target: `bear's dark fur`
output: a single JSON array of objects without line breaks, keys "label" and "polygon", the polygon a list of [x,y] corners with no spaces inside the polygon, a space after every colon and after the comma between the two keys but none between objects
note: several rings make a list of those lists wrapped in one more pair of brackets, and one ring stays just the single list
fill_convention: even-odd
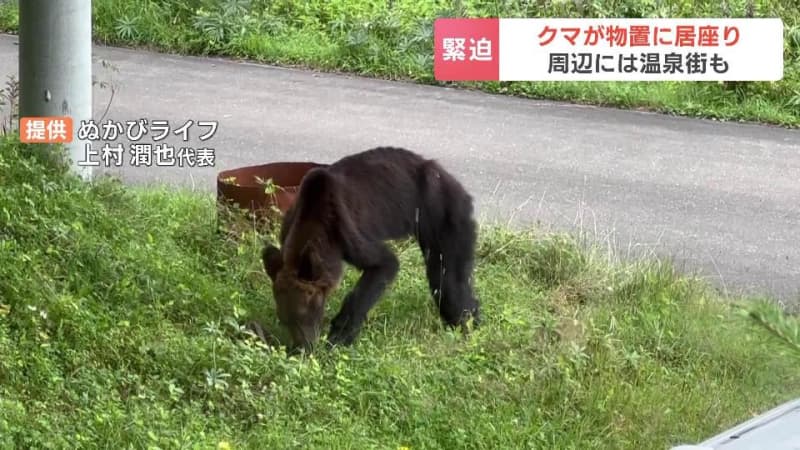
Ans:
[{"label": "bear's dark fur", "polygon": [[473,292],[472,281],[476,235],[472,198],[457,180],[437,163],[402,148],[379,147],[346,157],[332,164],[310,170],[301,184],[296,201],[283,218],[280,235],[282,250],[272,245],[265,246],[262,255],[264,267],[271,280],[279,319],[290,331],[295,348],[311,346],[319,337],[325,301],[341,280],[344,261],[360,269],[363,273],[354,288],[346,296],[340,311],[332,321],[328,339],[330,344],[349,345],[355,340],[368,313],[398,272],[399,262],[384,241],[415,236],[424,256],[429,287],[444,322],[452,326],[463,325],[471,317],[475,326],[480,321],[479,302]]}]

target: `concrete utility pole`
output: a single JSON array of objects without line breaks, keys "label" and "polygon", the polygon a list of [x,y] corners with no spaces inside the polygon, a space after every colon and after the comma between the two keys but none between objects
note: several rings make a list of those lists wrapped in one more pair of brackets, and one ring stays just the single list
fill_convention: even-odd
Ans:
[{"label": "concrete utility pole", "polygon": [[20,117],[33,116],[71,116],[73,123],[73,141],[67,145],[72,169],[86,180],[90,179],[92,174],[91,166],[77,164],[86,159],[86,142],[77,138],[81,120],[92,119],[92,0],[20,0],[19,5],[19,50],[20,98],[19,111]]}]

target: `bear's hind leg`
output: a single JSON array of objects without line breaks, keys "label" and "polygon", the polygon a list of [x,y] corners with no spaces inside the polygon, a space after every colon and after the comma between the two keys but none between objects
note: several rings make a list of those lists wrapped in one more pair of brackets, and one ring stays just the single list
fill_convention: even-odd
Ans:
[{"label": "bear's hind leg", "polygon": [[450,326],[464,325],[471,317],[476,327],[480,321],[479,302],[474,293],[471,281],[474,261],[475,234],[475,223],[467,219],[459,222],[458,226],[440,233],[422,232],[418,239],[425,260],[429,289],[443,321]]}]

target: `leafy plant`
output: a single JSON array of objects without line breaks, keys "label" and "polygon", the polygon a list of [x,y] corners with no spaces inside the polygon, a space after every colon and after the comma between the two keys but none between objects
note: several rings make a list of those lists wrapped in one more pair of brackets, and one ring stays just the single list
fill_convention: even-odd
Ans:
[{"label": "leafy plant", "polygon": [[769,331],[771,335],[784,345],[800,360],[800,320],[796,317],[792,317],[776,304],[762,301],[741,310],[742,312],[752,319],[756,323]]},{"label": "leafy plant", "polygon": [[194,27],[198,30],[207,41],[210,49],[217,50],[225,47],[231,43],[234,38],[243,36],[258,29],[258,19],[250,14],[250,0],[227,0],[208,4],[196,10],[193,22]]},{"label": "leafy plant", "polygon": [[139,36],[139,32],[137,28],[138,18],[135,16],[124,15],[116,19],[116,24],[114,29],[119,39],[136,41]]},{"label": "leafy plant", "polygon": [[280,214],[280,209],[276,205],[277,198],[276,194],[281,191],[286,191],[283,187],[275,183],[273,179],[269,178],[265,180],[260,177],[256,177],[256,182],[259,184],[264,186],[264,192],[270,197],[272,201],[270,207],[271,212],[275,214]]}]

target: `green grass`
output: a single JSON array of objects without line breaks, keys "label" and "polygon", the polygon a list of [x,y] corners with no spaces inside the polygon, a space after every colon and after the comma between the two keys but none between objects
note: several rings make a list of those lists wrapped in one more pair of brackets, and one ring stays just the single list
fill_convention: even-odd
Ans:
[{"label": "green grass", "polygon": [[[729,120],[757,121],[793,127],[800,125],[800,3],[783,0],[736,0],[725,2],[713,0],[625,0],[519,2],[474,0],[451,1],[434,0],[138,0],[94,0],[94,36],[100,42],[116,45],[139,46],[180,53],[222,55],[277,64],[294,65],[334,71],[343,71],[378,77],[433,83],[433,18],[445,16],[488,17],[743,17],[781,17],[785,30],[785,68],[783,81],[775,82],[716,83],[711,82],[562,82],[455,83],[459,86],[527,97],[650,110],[682,115]],[[0,30],[15,32],[18,26],[17,0],[0,4]]]},{"label": "green grass", "polygon": [[[18,144],[15,138],[2,138],[0,148],[0,448],[214,448],[225,442],[232,448],[475,448],[644,449],[697,441],[800,394],[798,321],[764,300],[744,307],[723,301],[698,281],[676,274],[669,264],[656,262],[620,263],[568,236],[482,226],[475,283],[484,306],[485,325],[467,336],[442,328],[426,291],[421,256],[412,242],[396,243],[403,270],[372,314],[361,338],[353,348],[287,358],[282,348],[262,348],[241,329],[253,317],[285,339],[275,322],[269,284],[257,257],[263,241],[271,237],[242,226],[236,234],[219,233],[213,196],[164,188],[127,188],[108,178],[86,185],[67,175],[33,147]],[[358,275],[352,269],[327,310],[329,319]]]}]

